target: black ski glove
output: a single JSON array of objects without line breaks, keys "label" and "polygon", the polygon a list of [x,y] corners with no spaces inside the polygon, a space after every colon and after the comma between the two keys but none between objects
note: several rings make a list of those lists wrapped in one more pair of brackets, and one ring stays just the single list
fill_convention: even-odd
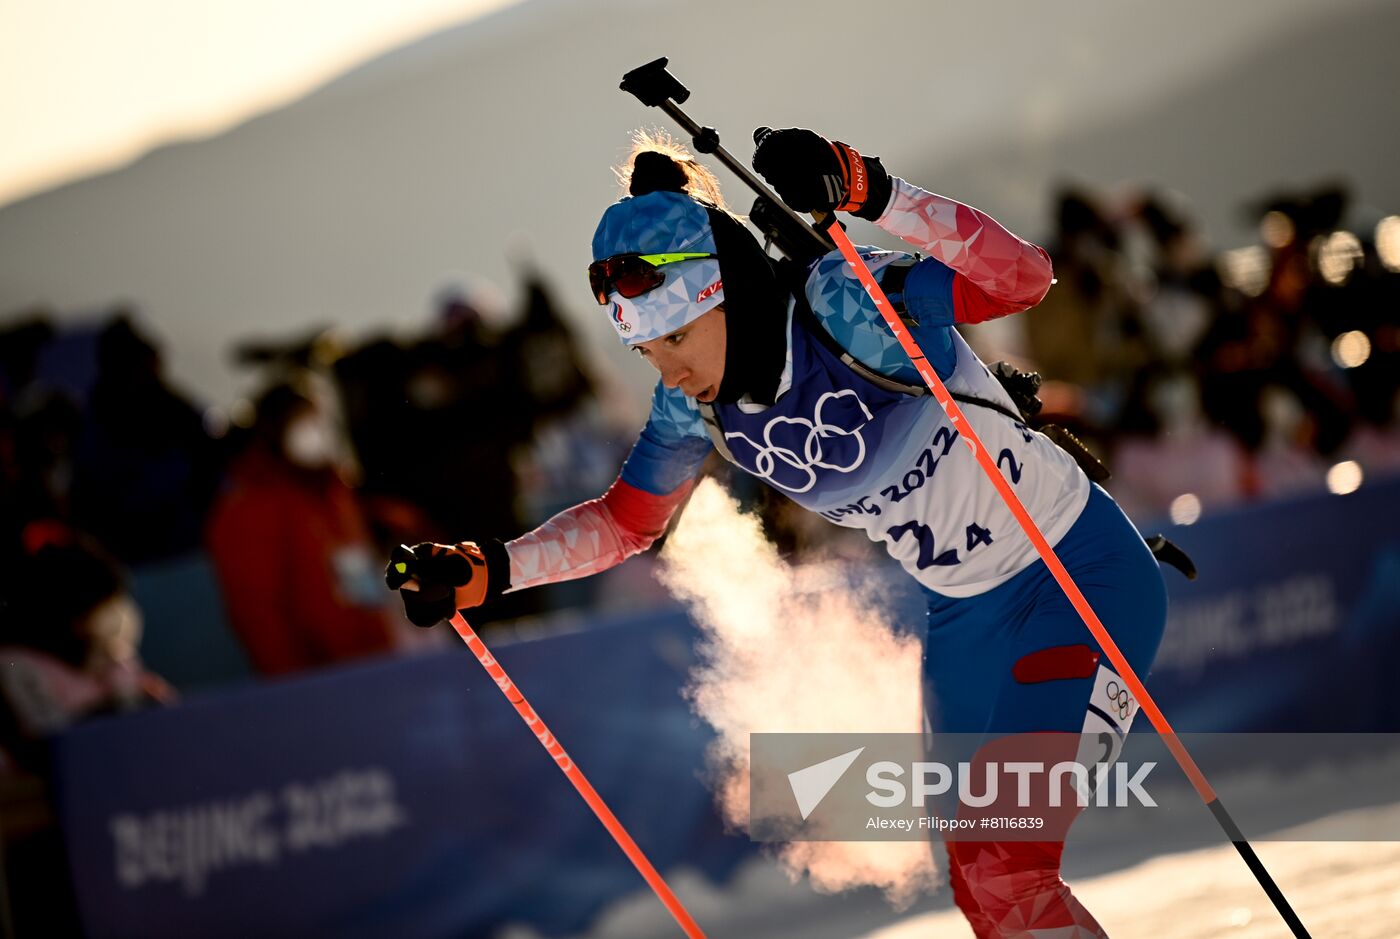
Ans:
[{"label": "black ski glove", "polygon": [[420,543],[411,548],[401,545],[393,549],[385,574],[387,587],[400,593],[407,617],[415,626],[430,627],[451,617],[455,611],[475,607],[497,596],[509,587],[509,558],[503,543],[495,539],[479,543],[465,542],[454,545]]},{"label": "black ski glove", "polygon": [[792,209],[801,212],[847,211],[873,222],[886,210],[892,191],[890,178],[877,157],[865,157],[844,143],[829,140],[806,128],[773,129],[760,127],[754,133],[756,148],[751,161],[754,168]]}]

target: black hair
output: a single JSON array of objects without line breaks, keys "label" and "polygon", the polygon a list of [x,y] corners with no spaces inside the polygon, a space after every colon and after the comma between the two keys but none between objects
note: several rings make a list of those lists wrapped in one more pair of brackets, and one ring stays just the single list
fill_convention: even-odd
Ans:
[{"label": "black hair", "polygon": [[667,191],[685,193],[690,181],[683,167],[670,156],[657,150],[644,150],[637,153],[633,160],[632,169],[628,185],[628,192],[633,196],[639,196],[658,191]]},{"label": "black hair", "polygon": [[[723,209],[725,205],[718,180],[708,168],[696,160],[687,149],[664,131],[640,129],[633,133],[631,150],[626,161],[612,170],[624,195],[638,196],[657,191],[682,192],[706,204]],[[634,185],[633,177],[638,173],[642,178]]]},{"label": "black hair", "polygon": [[113,558],[91,538],[77,533],[70,537],[46,544],[21,559],[5,590],[7,596],[3,642],[40,649],[74,667],[80,667],[86,658],[86,642],[74,628],[81,619],[102,603],[128,591],[125,573]]}]

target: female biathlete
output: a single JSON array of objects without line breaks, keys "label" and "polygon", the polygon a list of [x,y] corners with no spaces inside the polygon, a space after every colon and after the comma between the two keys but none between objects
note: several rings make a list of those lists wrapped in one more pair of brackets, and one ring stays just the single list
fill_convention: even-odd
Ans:
[{"label": "female biathlete", "polygon": [[[612,487],[601,497],[566,510],[517,539],[399,548],[394,561],[411,560],[412,580],[390,574],[414,623],[430,625],[503,592],[594,574],[650,547],[687,496],[711,447],[802,506],[883,544],[927,594],[929,614],[924,668],[926,711],[932,728],[997,738],[1038,732],[1095,733],[1116,753],[1136,709],[1088,631],[933,397],[846,262],[835,251],[800,269],[771,261],[749,231],[723,208],[713,175],[668,141],[643,141],[620,173],[629,194],[606,210],[594,234],[590,285],[621,340],[660,372],[649,417]],[[988,407],[968,406],[984,444],[1134,669],[1145,675],[1165,627],[1166,595],[1160,569],[1138,531],[1065,450],[1017,420],[1013,400],[954,329],[1031,308],[1053,283],[1050,257],[976,209],[888,175],[880,161],[805,129],[785,129],[760,137],[752,165],[796,211],[850,211],[913,245],[923,256],[865,247],[860,252],[950,392]],[[1105,935],[1059,877],[1062,839],[1043,841],[948,841],[949,875],[957,903],[979,937]]]}]

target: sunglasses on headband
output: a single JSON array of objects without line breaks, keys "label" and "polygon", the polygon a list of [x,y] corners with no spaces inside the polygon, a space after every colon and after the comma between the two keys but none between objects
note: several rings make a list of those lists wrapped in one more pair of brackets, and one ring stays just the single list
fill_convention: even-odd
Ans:
[{"label": "sunglasses on headband", "polygon": [[634,253],[621,254],[593,262],[588,269],[590,287],[599,305],[608,305],[608,295],[615,292],[628,299],[635,298],[661,285],[666,278],[660,268],[665,265],[687,260],[717,258],[717,254],[681,252],[643,255]]}]

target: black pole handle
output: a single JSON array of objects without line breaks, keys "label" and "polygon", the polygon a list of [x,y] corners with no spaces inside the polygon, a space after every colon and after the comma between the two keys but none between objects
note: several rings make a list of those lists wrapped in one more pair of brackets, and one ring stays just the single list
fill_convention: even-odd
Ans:
[{"label": "black pole handle", "polygon": [[796,259],[805,260],[834,250],[834,243],[804,218],[784,203],[743,163],[734,157],[720,145],[718,132],[712,127],[702,127],[690,118],[677,104],[689,99],[690,91],[667,69],[668,58],[662,57],[626,72],[619,87],[634,96],[646,106],[660,108],[689,134],[697,152],[712,154],[777,212],[761,213],[773,220],[774,231],[767,232],[783,251]]},{"label": "black pole handle", "polygon": [[620,85],[622,90],[634,95],[646,106],[661,106],[668,98],[678,102],[685,102],[691,94],[676,77],[667,70],[668,57],[661,57],[655,60],[633,69],[625,74]]}]

